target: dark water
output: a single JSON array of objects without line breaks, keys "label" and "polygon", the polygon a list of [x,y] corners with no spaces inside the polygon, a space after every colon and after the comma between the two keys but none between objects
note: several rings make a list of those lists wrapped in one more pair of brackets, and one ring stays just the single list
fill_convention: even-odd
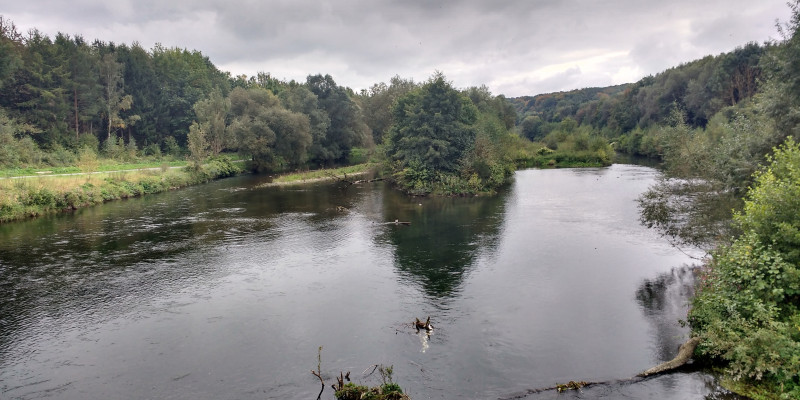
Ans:
[{"label": "dark water", "polygon": [[[394,378],[414,399],[556,398],[555,391],[532,394],[532,390],[574,380],[616,382],[590,387],[558,398],[636,398],[689,399],[722,398],[712,377],[697,371],[635,382],[619,381],[672,357],[688,332],[677,323],[684,316],[693,281],[690,258],[638,224],[635,199],[656,178],[655,170],[626,164],[600,169],[518,171],[515,184],[499,196],[488,198],[421,199],[405,197],[379,183],[345,190],[331,184],[297,187],[264,187],[262,177],[243,176],[189,189],[104,205],[64,215],[0,226],[0,399],[215,399],[316,398],[321,386],[309,370],[316,369],[319,345],[323,377],[331,385],[340,371],[351,371],[358,382],[377,384],[377,373],[364,378],[374,364],[394,365]],[[431,336],[415,332],[408,323],[430,316],[435,328]],[[396,220],[412,222],[410,226],[385,223]],[[329,387],[322,398],[334,398]]]}]

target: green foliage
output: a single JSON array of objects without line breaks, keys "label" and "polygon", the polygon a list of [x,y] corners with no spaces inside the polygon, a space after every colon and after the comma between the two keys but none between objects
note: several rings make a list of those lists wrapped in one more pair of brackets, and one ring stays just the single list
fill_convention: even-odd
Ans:
[{"label": "green foliage", "polygon": [[[710,56],[666,70],[654,76],[648,76],[635,83],[601,88],[591,88],[510,99],[523,119],[519,121],[520,134],[532,140],[540,140],[547,135],[546,127],[550,124],[557,124],[571,118],[581,125],[587,125],[598,131],[607,131],[613,137],[627,135],[636,130],[655,126],[670,125],[671,114],[676,107],[684,111],[686,123],[692,128],[703,128],[715,114],[726,107],[736,105],[753,97],[761,88],[765,60],[769,59],[775,45],[749,43],[730,52],[714,56]],[[639,146],[626,146],[618,148],[624,151],[633,150],[635,155]],[[797,70],[783,67],[788,76]],[[648,149],[647,155],[661,155]]]},{"label": "green foliage", "polygon": [[[783,255],[789,264],[800,265],[800,195],[800,145],[790,137],[784,145],[767,158],[770,166],[756,174],[754,185],[748,193],[743,211],[736,214],[735,219],[744,231],[753,232],[761,243],[768,244]],[[800,285],[796,289],[800,295]]]},{"label": "green foliage", "polygon": [[513,172],[514,165],[513,160],[508,154],[509,149],[506,145],[510,136],[504,113],[509,112],[508,108],[499,105],[507,104],[504,99],[493,98],[486,89],[469,89],[466,95],[454,89],[441,73],[437,73],[423,85],[398,99],[394,109],[395,124],[390,130],[385,142],[386,163],[392,176],[402,189],[412,194],[421,195],[432,193],[439,195],[474,194],[492,191],[508,181]]},{"label": "green foliage", "polygon": [[317,96],[319,107],[327,113],[330,124],[316,151],[312,156],[312,161],[327,165],[344,161],[352,147],[362,145],[370,145],[372,141],[368,126],[363,122],[363,117],[357,103],[351,98],[349,90],[338,85],[331,76],[318,74],[306,77],[306,86],[313,94]]},{"label": "green foliage", "polygon": [[433,172],[458,173],[461,160],[475,139],[476,132],[473,126],[477,119],[477,110],[470,100],[455,90],[442,74],[438,73],[419,89],[399,99],[395,107],[394,114],[396,122],[390,133],[386,151],[391,160],[397,162],[404,168],[412,164]]},{"label": "green foliage", "polygon": [[177,141],[174,137],[170,136],[164,139],[163,144],[165,154],[175,157],[179,157],[183,152]]},{"label": "green foliage", "polygon": [[209,125],[205,124],[201,125],[195,122],[190,126],[190,130],[187,139],[188,141],[187,146],[189,150],[189,157],[192,163],[192,167],[195,169],[200,169],[209,152],[209,144],[206,138],[207,134],[205,128]]},{"label": "green foliage", "polygon": [[736,379],[767,382],[789,398],[800,396],[800,250],[800,216],[797,212],[800,207],[800,147],[790,139],[769,158],[770,165],[758,173],[753,186],[748,193],[743,211],[735,215],[735,220],[744,233],[730,245],[721,247],[715,252],[706,272],[701,290],[695,299],[688,319],[694,332],[703,338],[703,343],[699,350],[701,354],[728,363],[728,372]]},{"label": "green foliage", "polygon": [[217,155],[227,148],[234,147],[235,140],[226,125],[226,121],[230,108],[230,100],[224,97],[220,90],[215,90],[208,98],[198,101],[193,107],[198,120],[206,133],[209,149],[211,155]]},{"label": "green foliage", "polygon": [[21,179],[5,196],[0,197],[0,222],[5,222],[54,213],[102,203],[108,201],[160,192],[205,182],[213,179],[232,176],[241,172],[241,168],[225,156],[211,157],[198,171],[191,167],[189,171],[172,170],[155,173],[133,174],[132,178],[125,174],[113,174],[108,176],[99,184],[86,183],[81,185],[75,184],[62,187],[54,177],[42,185],[32,185]]},{"label": "green foliage", "polygon": [[393,108],[399,98],[407,94],[419,86],[411,80],[404,79],[398,76],[395,76],[390,79],[390,85],[382,82],[374,85],[367,90],[363,90],[358,97],[363,111],[365,122],[372,133],[372,138],[375,144],[379,144],[383,142],[384,137],[388,134],[389,130],[394,123]]},{"label": "green foliage", "polygon": [[283,108],[278,98],[268,90],[256,87],[249,89],[235,88],[230,95],[231,109],[234,118],[230,128],[236,134],[240,152],[251,156],[254,171],[273,171],[299,166],[305,162],[313,139],[309,119],[306,115]]},{"label": "green foliage", "polygon": [[393,367],[391,366],[386,367],[381,365],[378,369],[381,375],[382,380],[382,384],[374,387],[370,387],[349,382],[342,385],[335,393],[336,400],[358,400],[362,399],[373,400],[410,400],[409,396],[405,394],[400,386],[392,381]]}]

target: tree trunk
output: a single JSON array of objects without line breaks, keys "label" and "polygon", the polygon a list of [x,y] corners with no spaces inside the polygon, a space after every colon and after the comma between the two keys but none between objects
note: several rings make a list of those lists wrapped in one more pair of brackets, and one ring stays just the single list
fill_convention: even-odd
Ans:
[{"label": "tree trunk", "polygon": [[671,360],[649,369],[639,374],[640,377],[645,377],[673,370],[682,366],[691,359],[695,349],[702,340],[698,337],[693,337],[680,346],[677,356]]}]

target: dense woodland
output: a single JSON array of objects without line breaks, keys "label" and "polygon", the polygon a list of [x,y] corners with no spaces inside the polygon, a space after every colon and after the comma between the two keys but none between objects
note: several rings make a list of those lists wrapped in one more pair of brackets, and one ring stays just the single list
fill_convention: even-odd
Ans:
[{"label": "dense woodland", "polygon": [[[115,44],[59,33],[53,40],[35,29],[22,35],[10,20],[0,19],[0,150],[0,168],[41,167],[81,164],[82,159],[188,158],[199,164],[209,156],[236,152],[250,159],[252,170],[274,172],[363,162],[368,158],[382,160],[387,173],[404,189],[417,194],[434,192],[443,194],[488,192],[506,182],[518,161],[545,163],[543,145],[511,145],[517,113],[503,96],[493,96],[484,86],[455,90],[442,73],[435,73],[428,82],[417,83],[398,77],[357,93],[336,83],[330,75],[309,75],[305,82],[281,81],[264,72],[252,77],[234,76],[219,70],[201,52],[160,46],[147,50],[138,45]],[[603,151],[595,165],[609,164],[611,150],[603,142]],[[560,156],[559,163],[578,159]],[[516,155],[507,153],[514,147]]]},{"label": "dense woodland", "polygon": [[24,35],[17,32],[12,22],[3,19],[0,23],[0,110],[3,130],[0,162],[5,167],[40,163],[54,165],[72,162],[85,148],[109,157],[179,155],[187,152],[191,130],[203,132],[210,154],[241,150],[256,157],[260,168],[277,164],[298,165],[308,161],[327,165],[344,160],[353,146],[367,144],[368,130],[351,91],[336,84],[330,76],[309,76],[305,83],[279,81],[266,74],[250,77],[233,77],[219,70],[200,52],[159,46],[147,51],[138,45],[118,45],[97,40],[91,43],[78,36],[59,34],[52,39],[34,30]]},{"label": "dense woodland", "polygon": [[793,20],[780,26],[783,40],[747,44],[728,53],[704,57],[630,84],[510,99],[492,95],[486,87],[454,88],[441,72],[420,83],[398,77],[357,93],[336,83],[330,75],[309,75],[305,82],[285,82],[262,72],[255,77],[233,76],[216,68],[200,51],[108,43],[61,34],[52,39],[35,30],[21,35],[10,20],[0,18],[0,168],[79,164],[83,158],[189,158],[196,166],[219,154],[237,152],[249,158],[252,169],[272,172],[373,161],[402,189],[413,194],[456,194],[490,192],[507,182],[517,166],[608,165],[616,151],[655,158],[663,164],[664,177],[640,198],[643,223],[658,229],[678,244],[698,246],[709,250],[702,283],[688,320],[694,334],[702,339],[697,355],[722,367],[736,382],[749,384],[748,394],[757,398],[800,398],[800,202],[800,148],[795,140],[800,128],[800,0],[792,2]]}]

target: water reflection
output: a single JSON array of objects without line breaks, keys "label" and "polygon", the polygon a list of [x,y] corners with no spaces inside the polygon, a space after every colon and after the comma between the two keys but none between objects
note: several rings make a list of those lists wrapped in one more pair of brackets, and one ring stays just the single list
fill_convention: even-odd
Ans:
[{"label": "water reflection", "polygon": [[[619,166],[605,169],[521,171],[509,192],[493,198],[422,199],[406,197],[379,183],[342,189],[338,186],[263,187],[259,177],[241,177],[170,193],[112,203],[66,215],[0,226],[0,397],[5,398],[315,398],[320,388],[308,371],[317,364],[317,348],[323,344],[322,374],[330,379],[342,369],[357,372],[374,363],[395,364],[396,378],[415,398],[493,398],[529,388],[548,386],[571,379],[604,380],[630,376],[663,358],[660,348],[674,347],[674,330],[658,338],[661,321],[675,321],[668,311],[680,305],[680,290],[670,293],[673,282],[681,288],[687,278],[674,271],[663,278],[652,278],[688,260],[638,224],[634,200],[656,175],[651,169]],[[643,381],[644,386],[625,384],[586,390],[646,394],[664,398],[702,398],[709,392],[700,374]],[[432,337],[418,336],[406,328],[411,319],[430,315],[436,328]],[[411,222],[410,226],[392,224],[396,220]]]},{"label": "water reflection", "polygon": [[412,222],[407,226],[401,225],[387,231],[384,238],[395,247],[395,266],[402,276],[420,287],[426,295],[435,298],[452,297],[458,292],[462,282],[473,266],[477,256],[483,252],[493,252],[496,247],[504,213],[505,196],[462,198],[412,198],[388,189],[384,194],[385,220]]},{"label": "water reflection", "polygon": [[688,302],[694,294],[695,281],[695,267],[685,266],[673,269],[668,273],[662,274],[654,279],[645,279],[636,293],[636,299],[646,317],[651,324],[655,346],[654,362],[658,363],[670,360],[677,354],[677,350],[683,342],[688,339],[689,329],[679,323],[686,320],[688,308]]}]

